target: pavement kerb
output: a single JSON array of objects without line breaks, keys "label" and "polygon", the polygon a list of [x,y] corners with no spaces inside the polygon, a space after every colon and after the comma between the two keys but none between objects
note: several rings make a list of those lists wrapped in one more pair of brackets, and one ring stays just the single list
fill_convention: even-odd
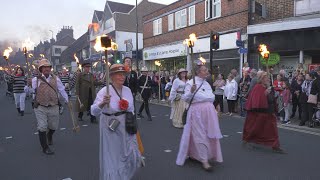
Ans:
[{"label": "pavement kerb", "polygon": [[[278,128],[280,128],[290,130],[306,133],[320,136],[320,128],[311,128],[304,126],[299,126],[299,125],[294,123],[288,124],[284,124],[278,123]],[[150,104],[158,105],[162,106],[171,107],[168,101],[162,102],[159,103],[158,100],[149,100]],[[235,114],[237,115],[233,115],[232,117],[236,117],[235,118],[244,120],[245,118],[240,116],[240,115]],[[139,102],[143,102],[137,99],[136,101]],[[228,116],[224,114],[223,114],[222,116]]]}]

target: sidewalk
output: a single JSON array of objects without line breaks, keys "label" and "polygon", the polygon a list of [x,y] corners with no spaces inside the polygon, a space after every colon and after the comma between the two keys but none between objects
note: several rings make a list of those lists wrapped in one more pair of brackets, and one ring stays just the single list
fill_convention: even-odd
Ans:
[{"label": "sidewalk", "polygon": [[[280,124],[282,123],[278,122],[278,127],[281,128],[296,131],[303,132],[311,134],[320,135],[320,126],[316,126],[312,128],[308,127],[307,125],[303,126],[299,126],[300,119],[299,121],[297,117],[296,117],[292,119],[290,124]],[[151,99],[150,102],[152,104],[164,106],[171,107],[170,104],[170,102],[166,100],[167,101],[160,101],[160,103],[158,99]],[[240,116],[238,113],[236,115],[235,113],[232,117],[238,118],[244,120],[245,120],[245,118]],[[224,114],[223,113],[221,117],[223,117],[228,116]],[[141,101],[139,99],[135,99],[139,102]]]}]

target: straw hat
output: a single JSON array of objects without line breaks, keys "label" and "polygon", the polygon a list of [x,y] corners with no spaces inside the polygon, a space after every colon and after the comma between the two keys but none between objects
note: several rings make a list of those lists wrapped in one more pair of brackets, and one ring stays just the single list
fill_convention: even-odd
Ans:
[{"label": "straw hat", "polygon": [[125,68],[123,64],[113,64],[110,68],[109,74],[111,75],[112,74],[119,72],[126,72]]},{"label": "straw hat", "polygon": [[148,72],[148,68],[145,66],[141,68],[141,72]]},{"label": "straw hat", "polygon": [[188,72],[186,69],[182,68],[180,69],[179,70],[177,74],[181,73],[182,72]]},{"label": "straw hat", "polygon": [[43,67],[52,67],[52,66],[49,60],[45,59],[41,59],[39,63],[39,67],[38,68],[40,72],[40,68]]}]

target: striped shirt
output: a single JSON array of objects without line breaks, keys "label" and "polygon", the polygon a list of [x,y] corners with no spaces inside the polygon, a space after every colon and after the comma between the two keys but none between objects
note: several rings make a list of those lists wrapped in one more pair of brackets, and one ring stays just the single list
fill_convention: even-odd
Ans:
[{"label": "striped shirt", "polygon": [[11,75],[10,80],[13,84],[13,93],[24,93],[24,87],[25,87],[27,83],[27,79],[26,76],[12,76]]},{"label": "striped shirt", "polygon": [[[69,95],[70,90],[69,78],[71,78],[67,75],[68,76],[60,76],[60,79],[62,83],[66,88],[65,88],[66,93]],[[67,84],[69,84],[69,85],[67,88],[66,85]]]}]

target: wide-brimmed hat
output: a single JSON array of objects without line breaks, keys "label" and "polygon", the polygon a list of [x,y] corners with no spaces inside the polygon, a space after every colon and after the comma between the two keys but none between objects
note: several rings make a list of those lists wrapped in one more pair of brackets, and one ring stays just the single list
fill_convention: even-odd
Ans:
[{"label": "wide-brimmed hat", "polygon": [[188,72],[186,69],[182,68],[180,69],[179,70],[177,74],[181,73],[182,72]]},{"label": "wide-brimmed hat", "polygon": [[40,70],[41,67],[52,67],[52,66],[49,60],[45,59],[41,59],[39,63],[39,65],[38,69]]},{"label": "wide-brimmed hat", "polygon": [[148,72],[148,68],[145,66],[141,68],[141,72]]},{"label": "wide-brimmed hat", "polygon": [[111,65],[109,73],[110,75],[118,72],[126,72],[125,67],[123,64],[115,64]]}]

